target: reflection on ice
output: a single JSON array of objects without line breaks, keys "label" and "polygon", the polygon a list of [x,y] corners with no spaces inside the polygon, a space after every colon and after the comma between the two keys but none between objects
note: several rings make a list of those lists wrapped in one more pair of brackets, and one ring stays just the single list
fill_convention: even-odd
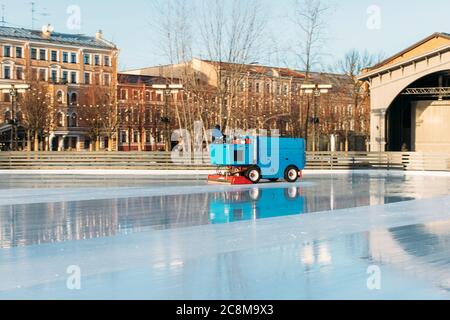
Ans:
[{"label": "reflection on ice", "polygon": [[[126,234],[150,230],[174,229],[201,225],[227,223],[291,215],[295,215],[340,209],[384,204],[450,194],[450,179],[378,174],[355,174],[353,175],[321,175],[306,177],[304,182],[296,185],[277,184],[220,192],[211,192],[208,185],[203,187],[204,193],[163,195],[140,197],[124,197],[108,199],[24,204],[0,206],[0,248],[73,240],[78,240]],[[92,178],[78,182],[83,185],[109,186],[129,186],[131,181],[121,181],[117,176],[109,180]],[[67,179],[75,181],[74,177],[68,177],[62,180],[57,179],[55,184],[68,183]],[[30,184],[34,189],[39,187],[39,179]],[[148,179],[137,179],[139,185],[144,186]],[[21,186],[11,178],[10,184],[17,188]],[[53,186],[51,180],[46,179],[45,186]],[[5,186],[9,183],[4,180],[1,185]],[[134,191],[124,190],[132,195]],[[83,188],[78,193],[83,194]]]},{"label": "reflection on ice", "polygon": [[423,225],[413,225],[405,226],[384,230],[371,231],[369,234],[370,252],[371,259],[376,263],[393,265],[404,270],[411,276],[421,274],[423,278],[434,283],[438,286],[450,292],[450,221],[437,221]]},{"label": "reflection on ice", "polygon": [[228,193],[214,194],[212,198],[209,202],[210,220],[212,224],[223,223],[228,223],[238,221],[271,218],[279,216],[286,216],[304,213],[305,209],[305,199],[301,192],[301,188],[293,187],[282,189],[264,189],[254,188],[248,191],[232,192]]},{"label": "reflection on ice", "polygon": [[[94,178],[79,181],[74,177],[53,180],[46,178],[40,190],[38,177],[28,185],[37,194],[46,190],[46,200],[53,195],[47,188],[66,187],[76,196],[85,197],[83,186],[100,189],[100,198],[76,201],[54,201],[39,203],[10,202],[16,204],[0,206],[0,298],[165,299],[363,299],[450,298],[450,197],[450,179],[446,177],[407,176],[375,172],[367,174],[305,176],[304,182],[292,185],[280,183],[246,187],[214,189],[199,182],[169,182],[159,185],[138,177],[139,193],[131,187],[133,182],[120,179]],[[68,265],[79,264],[83,275],[81,291],[66,290],[64,273]],[[23,194],[25,182],[11,177],[0,182],[3,199],[10,193]],[[367,269],[372,266],[380,267],[381,274],[381,290],[369,290],[367,286]],[[109,187],[117,188],[108,199]],[[74,189],[71,181],[78,184],[79,190]]]}]

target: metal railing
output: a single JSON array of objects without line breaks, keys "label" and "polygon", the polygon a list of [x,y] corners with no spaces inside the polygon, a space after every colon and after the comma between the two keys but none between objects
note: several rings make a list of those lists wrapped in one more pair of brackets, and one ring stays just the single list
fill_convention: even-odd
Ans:
[{"label": "metal railing", "polygon": [[[27,169],[43,170],[48,169],[123,169],[146,170],[191,170],[214,169],[209,164],[209,158],[207,154],[193,156],[185,158],[181,161],[173,161],[170,153],[166,152],[36,152],[0,152],[0,170],[16,169],[20,170]],[[450,171],[450,153],[417,153],[383,152],[308,152],[307,156],[307,169],[339,170],[348,169],[354,170],[361,169],[412,170],[417,171]]]},{"label": "metal railing", "polygon": [[185,158],[179,161],[174,162],[171,157],[171,153],[165,152],[35,152],[0,152],[0,170],[11,169],[23,170],[26,169],[43,170],[54,169],[70,169],[74,170],[85,169],[113,169],[154,170],[192,170],[211,169],[212,167],[204,163],[208,163],[208,158],[204,159],[200,156]]},{"label": "metal railing", "polygon": [[350,169],[375,169],[398,170],[425,171],[450,171],[450,153],[426,153],[404,152],[313,152],[307,154],[307,169],[325,169],[329,170]]}]

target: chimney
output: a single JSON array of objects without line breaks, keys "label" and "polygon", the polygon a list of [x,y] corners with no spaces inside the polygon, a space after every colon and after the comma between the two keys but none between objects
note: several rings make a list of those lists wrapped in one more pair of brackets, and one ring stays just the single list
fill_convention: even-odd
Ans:
[{"label": "chimney", "polygon": [[54,30],[53,26],[52,26],[49,24],[42,26],[42,36],[46,39],[50,38],[52,33]]},{"label": "chimney", "polygon": [[103,34],[102,30],[98,30],[96,33],[96,39],[98,40],[102,40],[103,36]]}]

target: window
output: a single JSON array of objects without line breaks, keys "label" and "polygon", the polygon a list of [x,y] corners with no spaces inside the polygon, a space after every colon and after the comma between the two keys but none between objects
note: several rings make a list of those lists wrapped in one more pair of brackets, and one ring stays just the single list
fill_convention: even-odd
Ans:
[{"label": "window", "polygon": [[146,130],[145,134],[146,142],[147,144],[151,144],[153,142],[152,135],[150,130]]},{"label": "window", "polygon": [[[6,111],[4,114],[4,116],[5,122],[9,122],[11,119],[11,113],[10,111]],[[9,98],[9,93],[8,96]]]},{"label": "window", "polygon": [[11,46],[4,46],[4,57],[11,57]]},{"label": "window", "polygon": [[57,70],[51,70],[51,78],[52,82],[57,82]]},{"label": "window", "polygon": [[46,50],[44,49],[40,49],[39,52],[39,59],[42,60],[46,60]]},{"label": "window", "polygon": [[56,96],[57,100],[58,103],[62,103],[63,101],[63,92],[60,90],[58,91]]},{"label": "window", "polygon": [[352,105],[348,105],[347,110],[348,114],[351,115],[353,114],[353,106]]},{"label": "window", "polygon": [[109,74],[104,74],[104,84],[105,86],[109,86],[111,83],[111,79]]},{"label": "window", "polygon": [[68,52],[63,52],[62,55],[62,62],[64,63],[68,63],[69,61],[69,57]]},{"label": "window", "polygon": [[288,95],[289,91],[289,89],[288,85],[284,85],[284,94],[287,95]]},{"label": "window", "polygon": [[72,93],[70,96],[70,103],[75,104],[77,103],[77,95],[76,93]]},{"label": "window", "polygon": [[[145,112],[144,119],[145,123],[150,124],[151,122],[151,111],[150,109],[146,109]],[[149,141],[148,139],[147,141]]]},{"label": "window", "polygon": [[260,91],[260,84],[258,83],[256,83],[256,93],[259,93]]},{"label": "window", "polygon": [[126,100],[128,95],[128,93],[126,89],[121,89],[120,94],[120,99],[122,100]]},{"label": "window", "polygon": [[106,66],[110,66],[110,57],[108,56],[104,56],[104,65]]},{"label": "window", "polygon": [[94,64],[97,66],[101,65],[100,64],[100,57],[99,55],[95,55],[94,58]]},{"label": "window", "polygon": [[133,99],[135,100],[139,100],[139,91],[137,90],[133,90]]},{"label": "window", "polygon": [[73,113],[71,117],[70,126],[73,127],[77,127],[78,123],[77,122],[77,114]]},{"label": "window", "polygon": [[32,48],[31,51],[31,59],[36,60],[37,60],[37,50],[36,48]]},{"label": "window", "polygon": [[9,66],[4,66],[4,77],[2,78],[7,79],[11,79],[11,67]]},{"label": "window", "polygon": [[32,79],[34,80],[38,80],[38,73],[37,69],[33,68],[32,71]]},{"label": "window", "polygon": [[68,81],[68,71],[63,71],[62,74],[62,82],[67,83]]},{"label": "window", "polygon": [[126,143],[127,141],[127,132],[125,131],[121,131],[120,137],[121,143]]},{"label": "window", "polygon": [[51,53],[51,61],[53,62],[57,62],[58,60],[58,52],[56,50],[52,50]]},{"label": "window", "polygon": [[139,138],[138,131],[133,131],[133,143],[137,143],[139,142]]},{"label": "window", "polygon": [[96,85],[100,85],[100,75],[99,73],[95,73],[94,76],[94,81]]},{"label": "window", "polygon": [[90,84],[90,73],[85,73],[84,76],[84,83],[86,84]]},{"label": "window", "polygon": [[87,52],[84,56],[84,63],[85,65],[89,65],[90,63],[90,54],[87,54]]},{"label": "window", "polygon": [[23,80],[23,68],[21,67],[16,67],[16,79],[19,80]]},{"label": "window", "polygon": [[46,79],[46,70],[44,69],[40,69],[39,72],[39,81],[45,81]]},{"label": "window", "polygon": [[151,95],[150,91],[147,90],[145,93],[145,101],[150,101],[151,99]]},{"label": "window", "polygon": [[64,123],[63,125],[63,118],[64,116],[60,111],[57,115],[57,126],[59,127],[63,127]]},{"label": "window", "polygon": [[23,58],[23,52],[22,47],[16,47],[16,58]]},{"label": "window", "polygon": [[77,73],[75,72],[71,72],[71,81],[69,81],[73,84],[76,84],[77,82]]},{"label": "window", "polygon": [[77,54],[75,53],[71,53],[71,62],[72,64],[76,64],[77,62]]}]

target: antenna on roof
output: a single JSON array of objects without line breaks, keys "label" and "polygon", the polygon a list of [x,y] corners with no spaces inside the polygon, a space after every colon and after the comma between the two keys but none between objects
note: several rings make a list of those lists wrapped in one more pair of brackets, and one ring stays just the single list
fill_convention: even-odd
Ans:
[{"label": "antenna on roof", "polygon": [[34,31],[36,23],[37,21],[38,23],[37,15],[45,17],[51,15],[47,13],[47,8],[43,8],[43,12],[38,12],[37,9],[36,3],[33,1],[34,2],[30,2],[31,6],[31,26]]},{"label": "antenna on roof", "polygon": [[32,29],[34,29],[35,21],[36,21],[35,16],[36,9],[35,8],[35,2],[31,2],[31,18],[32,22],[31,25]]},{"label": "antenna on roof", "polygon": [[6,8],[4,4],[2,4],[2,15],[1,22],[1,26],[5,26],[6,21],[5,20],[5,12]]}]

